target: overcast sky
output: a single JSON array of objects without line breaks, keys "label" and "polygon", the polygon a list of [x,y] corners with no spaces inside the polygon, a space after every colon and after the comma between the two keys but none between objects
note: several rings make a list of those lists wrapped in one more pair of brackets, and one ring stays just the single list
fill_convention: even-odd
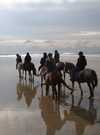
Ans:
[{"label": "overcast sky", "polygon": [[37,33],[37,31],[40,31],[43,27],[43,30],[45,26],[52,26],[53,30],[57,32],[66,32],[67,30],[70,31],[74,30],[81,31],[87,30],[88,31],[100,31],[100,0],[0,0],[0,33],[1,31],[0,35],[4,34],[5,35],[15,35],[23,33],[21,34],[25,35],[32,34],[33,31]]}]

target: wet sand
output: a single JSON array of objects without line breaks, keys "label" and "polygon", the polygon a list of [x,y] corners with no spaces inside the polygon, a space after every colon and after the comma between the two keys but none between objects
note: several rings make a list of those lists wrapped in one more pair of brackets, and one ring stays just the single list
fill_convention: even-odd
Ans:
[{"label": "wet sand", "polygon": [[[78,89],[74,92],[74,96],[69,95],[70,90],[66,89],[66,96],[62,98],[60,105],[51,98],[51,96],[46,97],[45,94],[45,86],[43,89],[43,94],[40,85],[40,78],[36,77],[35,76],[35,80],[34,87],[32,82],[26,81],[19,81],[18,76],[18,74],[15,68],[15,58],[0,58],[0,135],[99,135],[100,133],[100,84],[98,84],[98,86],[95,90],[95,96],[94,100],[90,100],[88,99],[89,93],[88,88],[86,84],[82,84],[83,92],[84,90],[84,96],[81,100],[80,91],[76,83],[75,87]],[[98,79],[100,80],[100,57],[95,56],[93,57],[88,57],[87,55],[88,62],[88,66],[96,71],[98,75]],[[66,57],[62,57],[63,62],[64,61],[71,61],[75,63],[74,58],[76,61],[76,57],[72,57],[68,56]],[[39,58],[34,58],[33,60],[38,68]],[[71,85],[70,81],[68,81],[70,86]]]}]

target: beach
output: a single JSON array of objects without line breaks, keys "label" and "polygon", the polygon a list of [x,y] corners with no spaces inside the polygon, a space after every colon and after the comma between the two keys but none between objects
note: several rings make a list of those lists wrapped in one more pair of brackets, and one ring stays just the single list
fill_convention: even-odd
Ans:
[{"label": "beach", "polygon": [[[0,0],[0,135],[100,135],[100,0]],[[79,52],[82,51],[87,59],[87,64],[86,68],[92,69],[96,72],[98,79],[98,84],[94,91],[94,97],[90,99],[90,92],[88,87],[86,83],[81,84],[83,91],[83,97],[81,96],[81,92],[79,86],[77,82],[75,84],[75,89],[73,93],[67,88],[61,85],[61,94],[60,101],[56,101],[52,96],[52,88],[49,89],[49,94],[50,95],[46,96],[46,86],[41,87],[41,79],[38,72],[37,76],[34,76],[34,81],[29,79],[29,75],[26,80],[24,78],[20,78],[17,70],[16,69],[16,56],[17,54],[21,55],[23,63],[26,55],[28,52],[31,56],[33,62],[37,70],[40,64],[40,60],[44,53],[52,53],[54,57],[55,49],[60,53],[60,62],[71,62],[76,64]],[[72,88],[72,84],[70,76],[67,73],[65,80],[67,85]]]},{"label": "beach", "polygon": [[[0,134],[3,135],[34,135],[32,134],[39,135],[67,135],[65,134],[72,135],[99,135],[100,131],[100,82],[100,56],[98,55],[87,55],[88,65],[87,67],[90,68],[94,69],[97,73],[98,77],[98,85],[95,90],[95,96],[93,101],[92,99],[92,101],[88,99],[89,93],[89,92],[88,88],[86,84],[82,84],[83,91],[84,95],[83,99],[81,101],[80,91],[76,82],[75,88],[77,88],[78,89],[74,92],[74,96],[69,95],[70,90],[66,89],[66,95],[63,101],[59,104],[52,100],[51,96],[45,96],[45,87],[43,87],[43,96],[42,94],[42,90],[40,86],[40,79],[39,77],[35,77],[35,81],[33,86],[33,82],[25,81],[20,81],[18,77],[18,73],[15,66],[16,64],[16,57],[0,57]],[[61,61],[68,61],[76,63],[77,55],[71,55],[65,54],[61,56]],[[34,56],[36,57],[32,57],[32,61],[36,66],[37,69],[39,65],[40,56]],[[74,101],[73,106],[72,108],[72,101]],[[70,81],[69,80],[69,85],[71,85]],[[78,103],[81,102],[79,107]],[[66,81],[68,80],[67,78]]]}]

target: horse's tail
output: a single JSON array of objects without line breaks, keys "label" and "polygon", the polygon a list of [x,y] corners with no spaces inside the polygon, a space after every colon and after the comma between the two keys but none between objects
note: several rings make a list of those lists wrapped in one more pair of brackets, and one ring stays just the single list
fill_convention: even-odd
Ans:
[{"label": "horse's tail", "polygon": [[92,74],[93,72],[94,82],[94,86],[95,88],[98,84],[98,78],[96,73],[93,69]]},{"label": "horse's tail", "polygon": [[74,90],[68,86],[65,81],[61,78],[61,83],[63,83],[65,87],[66,87],[72,91]]}]

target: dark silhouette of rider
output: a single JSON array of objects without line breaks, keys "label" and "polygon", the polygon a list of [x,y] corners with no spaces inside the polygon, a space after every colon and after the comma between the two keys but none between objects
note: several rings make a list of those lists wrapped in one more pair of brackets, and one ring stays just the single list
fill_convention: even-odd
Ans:
[{"label": "dark silhouette of rider", "polygon": [[52,72],[56,70],[56,65],[54,60],[52,56],[52,53],[50,53],[49,52],[48,57],[46,64],[48,71],[48,72]]},{"label": "dark silhouette of rider", "polygon": [[24,60],[24,64],[28,64],[31,63],[31,57],[28,51],[27,53]]},{"label": "dark silhouette of rider", "polygon": [[38,69],[39,70],[46,64],[47,56],[47,52],[46,54],[44,51],[43,56],[40,61],[40,65]]},{"label": "dark silhouette of rider", "polygon": [[81,71],[81,70],[85,69],[86,65],[87,65],[87,61],[85,56],[84,55],[82,51],[79,52],[79,57],[77,61],[76,67],[77,71]]},{"label": "dark silhouette of rider", "polygon": [[58,51],[56,50],[55,49],[54,58],[55,63],[58,63],[60,60],[60,55]]},{"label": "dark silhouette of rider", "polygon": [[73,72],[71,79],[72,81],[77,80],[78,76],[78,72],[79,72],[85,69],[86,65],[87,65],[87,61],[85,56],[84,55],[82,51],[81,51],[78,53],[79,57],[77,61],[77,63],[74,71]]},{"label": "dark silhouette of rider", "polygon": [[20,55],[18,54],[16,54],[16,58],[17,56],[16,61],[16,70],[17,68],[19,63],[22,63],[22,59]]}]

